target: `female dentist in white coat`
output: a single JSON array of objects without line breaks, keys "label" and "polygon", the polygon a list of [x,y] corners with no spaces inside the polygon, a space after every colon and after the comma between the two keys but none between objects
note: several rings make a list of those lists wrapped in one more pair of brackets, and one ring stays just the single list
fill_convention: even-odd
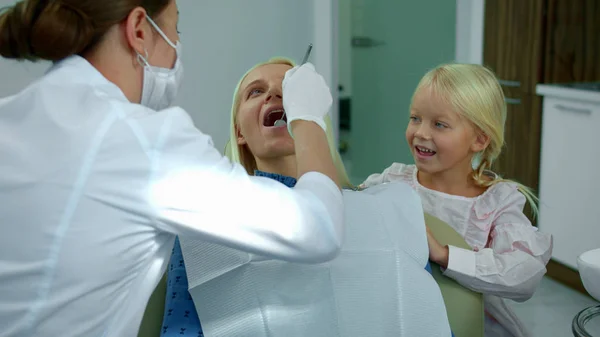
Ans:
[{"label": "female dentist in white coat", "polygon": [[[25,0],[0,13],[0,53],[4,58],[57,61],[50,71],[16,95],[2,101],[0,111],[0,336],[135,336],[148,299],[165,270],[176,235],[185,235],[278,259],[315,264],[334,258],[341,244],[343,204],[324,130],[323,118],[333,103],[329,89],[310,63],[289,71],[283,81],[284,106],[295,142],[300,180],[294,190],[270,179],[248,176],[244,168],[223,158],[213,146],[210,137],[197,130],[184,110],[170,107],[181,79],[180,45],[177,30],[178,12],[175,0]],[[279,128],[262,127],[260,132],[288,132]],[[256,116],[256,123],[263,125],[264,116]],[[232,197],[238,212],[230,212]]]}]

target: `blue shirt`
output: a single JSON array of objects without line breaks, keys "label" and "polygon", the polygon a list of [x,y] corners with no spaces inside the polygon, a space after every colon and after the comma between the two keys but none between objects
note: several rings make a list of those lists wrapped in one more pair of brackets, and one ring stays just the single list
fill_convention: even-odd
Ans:
[{"label": "blue shirt", "polygon": [[[173,248],[167,276],[167,286],[165,306],[161,336],[166,337],[179,337],[183,336],[204,337],[201,325],[191,295],[188,290],[188,280],[180,244],[177,237]],[[289,187],[294,187],[297,181],[295,178],[272,173],[263,172],[256,170],[254,176],[261,176],[273,179],[278,181]],[[432,273],[431,267],[429,261],[424,269]]]}]

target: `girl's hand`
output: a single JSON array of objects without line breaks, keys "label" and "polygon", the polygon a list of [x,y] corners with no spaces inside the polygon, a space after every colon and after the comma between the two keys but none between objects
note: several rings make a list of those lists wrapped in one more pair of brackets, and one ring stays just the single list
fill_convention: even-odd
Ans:
[{"label": "girl's hand", "polygon": [[427,233],[427,237],[429,249],[429,256],[430,260],[436,263],[442,267],[446,269],[448,265],[449,253],[449,249],[447,245],[445,246],[441,245],[434,237],[427,226],[426,227]]}]

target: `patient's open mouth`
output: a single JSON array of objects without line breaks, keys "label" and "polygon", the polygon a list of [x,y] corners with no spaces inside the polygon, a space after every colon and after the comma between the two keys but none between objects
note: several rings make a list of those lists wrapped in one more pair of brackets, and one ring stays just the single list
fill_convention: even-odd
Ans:
[{"label": "patient's open mouth", "polygon": [[415,149],[419,155],[423,156],[428,157],[432,156],[436,154],[436,151],[434,151],[425,147],[421,146],[415,146]]},{"label": "patient's open mouth", "polygon": [[282,109],[275,109],[266,113],[263,121],[263,125],[267,127],[274,127],[276,121],[282,119],[287,122],[287,118],[284,114],[284,110]]}]

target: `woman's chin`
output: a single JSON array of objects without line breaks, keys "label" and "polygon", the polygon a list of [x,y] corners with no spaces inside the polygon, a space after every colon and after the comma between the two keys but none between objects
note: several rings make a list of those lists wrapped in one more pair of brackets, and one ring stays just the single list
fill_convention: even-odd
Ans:
[{"label": "woman's chin", "polygon": [[266,147],[266,151],[267,156],[271,158],[280,157],[286,157],[295,154],[295,149],[293,141],[291,138],[289,140],[283,139],[279,139],[271,142],[267,142]]}]

